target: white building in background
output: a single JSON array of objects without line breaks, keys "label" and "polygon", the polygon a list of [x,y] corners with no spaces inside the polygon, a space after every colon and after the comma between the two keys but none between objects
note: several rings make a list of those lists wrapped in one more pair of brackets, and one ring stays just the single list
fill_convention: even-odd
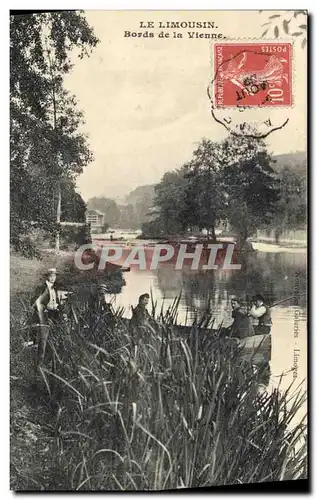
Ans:
[{"label": "white building in background", "polygon": [[98,210],[87,210],[86,215],[86,222],[90,224],[92,232],[101,232],[103,228],[105,221],[105,214],[102,212]]}]

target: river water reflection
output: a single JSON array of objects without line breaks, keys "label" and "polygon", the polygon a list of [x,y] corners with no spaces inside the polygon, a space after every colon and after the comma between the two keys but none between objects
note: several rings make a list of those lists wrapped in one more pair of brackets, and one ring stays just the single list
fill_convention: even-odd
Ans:
[{"label": "river water reflection", "polygon": [[[158,270],[148,271],[133,269],[125,275],[126,284],[115,300],[116,305],[125,307],[125,316],[131,317],[131,306],[135,305],[140,294],[147,292],[152,293],[159,309],[164,301],[164,308],[168,307],[179,294],[181,294],[178,316],[178,321],[184,325],[196,316],[201,316],[210,304],[216,324],[227,326],[231,323],[230,295],[235,294],[246,300],[250,300],[254,293],[261,293],[273,303],[306,291],[306,251],[290,250],[281,252],[261,251],[249,253],[240,261],[242,266],[241,270],[222,270],[196,271],[186,267],[177,272],[172,265],[162,265]],[[296,387],[306,376],[307,366],[306,295],[272,307],[272,333],[271,386],[277,386],[280,376],[284,374],[281,386],[286,387],[294,380]]]}]

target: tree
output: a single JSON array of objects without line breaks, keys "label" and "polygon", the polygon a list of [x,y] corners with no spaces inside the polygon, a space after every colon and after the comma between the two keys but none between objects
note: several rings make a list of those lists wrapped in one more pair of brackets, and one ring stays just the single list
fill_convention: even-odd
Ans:
[{"label": "tree", "polygon": [[272,166],[274,162],[272,157],[267,151],[264,142],[257,139],[230,136],[223,144],[223,150],[227,152],[227,155],[223,171],[223,184],[225,189],[226,205],[226,217],[236,234],[240,243],[244,244],[247,238],[253,234],[259,228],[264,227],[271,222],[277,211],[277,203],[280,197],[280,188],[277,176]]},{"label": "tree", "polygon": [[128,205],[122,205],[119,207],[120,211],[120,220],[119,224],[122,229],[129,229],[133,230],[138,228],[137,216],[136,215],[135,206],[131,204],[126,204]]},{"label": "tree", "polygon": [[141,228],[142,224],[147,222],[150,220],[150,216],[151,208],[153,204],[155,193],[155,185],[143,185],[145,186],[140,186],[131,192],[127,195],[125,200],[127,204],[133,205],[134,209],[135,219],[134,224],[135,228]]},{"label": "tree", "polygon": [[188,181],[185,176],[185,169],[183,168],[165,174],[160,182],[155,188],[154,210],[153,215],[156,216],[153,221],[154,226],[157,228],[164,228],[165,233],[170,234],[184,232],[187,228],[191,221],[190,210],[186,189]]},{"label": "tree", "polygon": [[[11,164],[11,242],[16,245],[21,235],[27,232],[31,220],[40,227],[49,226],[56,229],[56,209],[61,207],[61,180],[66,179],[73,182],[75,178],[92,159],[85,136],[79,132],[79,127],[83,121],[83,114],[76,109],[77,104],[75,98],[66,91],[63,81],[65,75],[72,69],[71,53],[75,48],[80,59],[89,52],[98,42],[82,13],[69,11],[24,15],[14,15],[10,17],[10,58],[11,62],[10,85],[10,119],[11,133],[10,142]],[[57,193],[57,208],[55,202],[53,193]],[[57,210],[57,223],[60,218],[60,210]]]},{"label": "tree", "polygon": [[303,172],[301,168],[296,165],[292,167],[289,165],[285,165],[279,170],[278,177],[280,185],[280,198],[277,204],[277,212],[275,218],[275,235],[276,243],[278,243],[280,234],[285,230],[292,230],[301,228],[307,224],[307,198],[306,194],[307,190],[306,171]]},{"label": "tree", "polygon": [[62,181],[61,186],[61,198],[62,202],[61,205],[62,221],[73,222],[80,222],[84,223],[86,219],[85,220],[86,208],[86,204],[82,198],[80,194],[75,191],[73,183],[68,179]]},{"label": "tree", "polygon": [[94,210],[98,210],[105,215],[105,220],[109,227],[117,227],[120,223],[120,210],[117,204],[114,200],[104,197],[94,197],[87,201],[87,205],[88,209]]},{"label": "tree", "polygon": [[183,232],[188,229],[206,229],[216,240],[215,229],[220,222],[228,221],[236,233],[239,241],[243,243],[257,228],[262,227],[269,223],[276,212],[276,205],[279,198],[279,183],[272,167],[274,161],[267,151],[264,142],[252,138],[236,137],[232,135],[218,144],[204,138],[199,144],[193,155],[192,160],[179,169],[164,175],[161,181],[156,187],[156,197],[154,201],[157,218],[143,228],[151,232],[151,225],[161,232],[172,233]]},{"label": "tree", "polygon": [[216,143],[204,138],[193,153],[193,159],[184,166],[185,172],[185,177],[188,181],[186,187],[186,195],[188,209],[189,207],[187,220],[190,225],[196,225],[200,229],[207,229],[208,233],[211,233],[212,238],[216,240],[215,227],[223,218],[225,206],[225,202],[222,177],[223,169],[223,153],[221,143]]},{"label": "tree", "polygon": [[155,218],[155,219],[149,221],[142,224],[141,228],[142,230],[142,235],[153,238],[164,237],[166,233],[165,227],[162,222],[159,218]]},{"label": "tree", "polygon": [[107,233],[109,228],[109,224],[105,222],[103,225],[101,232],[103,233]]}]

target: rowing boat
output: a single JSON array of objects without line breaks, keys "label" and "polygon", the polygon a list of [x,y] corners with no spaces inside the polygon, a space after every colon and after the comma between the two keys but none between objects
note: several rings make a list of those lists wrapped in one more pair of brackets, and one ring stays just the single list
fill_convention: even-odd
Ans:
[{"label": "rowing boat", "polygon": [[[244,339],[240,339],[233,337],[227,339],[228,343],[233,346],[237,346],[240,351],[240,356],[243,360],[251,363],[254,365],[258,365],[264,363],[268,363],[271,359],[272,344],[271,341],[271,334],[264,335],[256,335],[248,337]],[[198,332],[198,337],[202,342],[207,341],[206,345],[208,345],[208,340],[214,335],[218,335],[220,331],[208,328],[193,327],[182,325],[165,325],[171,327],[175,333],[183,337],[189,341],[193,336],[195,331]],[[124,318],[124,321],[130,323],[130,320]]]},{"label": "rowing boat", "polygon": [[239,346],[242,350],[241,357],[247,361],[249,361],[256,365],[262,363],[268,363],[271,359],[271,352],[272,348],[271,343],[271,335],[270,334],[266,335],[256,335],[239,341]]},{"label": "rowing boat", "polygon": [[[256,335],[242,339],[232,337],[227,339],[228,343],[238,347],[241,351],[241,359],[242,359],[256,365],[269,362],[271,359],[271,352],[272,348],[271,343],[271,334],[265,335]],[[198,332],[198,339],[203,342],[206,341],[208,346],[208,340],[212,338],[213,335],[219,335],[219,330],[208,328],[202,328],[198,326],[191,326],[170,324],[165,326],[173,328],[174,332],[189,341],[193,338],[194,332]],[[130,319],[121,317],[120,320],[129,327],[131,321]],[[63,291],[64,295],[62,299],[66,300],[69,292]],[[111,311],[111,315],[115,318],[115,314]]]}]

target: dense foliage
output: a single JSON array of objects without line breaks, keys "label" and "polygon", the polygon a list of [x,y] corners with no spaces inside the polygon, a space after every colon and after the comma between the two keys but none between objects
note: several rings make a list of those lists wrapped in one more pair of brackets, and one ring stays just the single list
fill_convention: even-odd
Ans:
[{"label": "dense foliage", "polygon": [[274,160],[268,153],[263,142],[255,139],[240,137],[230,136],[222,142],[214,142],[204,138],[194,152],[192,160],[176,171],[164,175],[161,181],[156,187],[156,196],[154,201],[157,217],[144,229],[151,230],[151,225],[155,228],[163,228],[164,233],[181,232],[190,229],[207,229],[215,239],[215,228],[222,222],[227,221],[240,240],[245,241],[257,228],[262,227],[269,223],[276,212],[276,207],[280,194],[279,182],[273,168]]},{"label": "dense foliage", "polygon": [[277,205],[277,212],[275,225],[276,240],[283,230],[294,230],[300,228],[306,228],[307,220],[307,174],[306,169],[294,168],[286,164],[281,167],[278,176],[280,183],[280,189],[281,195]]},{"label": "dense foliage", "polygon": [[92,159],[86,138],[80,131],[80,127],[83,122],[83,113],[78,110],[75,97],[69,94],[64,85],[64,76],[73,68],[71,53],[75,51],[81,59],[98,43],[82,12],[64,11],[10,16],[10,144],[11,166],[10,188],[11,192],[11,242],[15,248],[19,248],[23,237],[28,231],[31,221],[38,227],[53,230],[55,226],[57,198],[65,188],[73,200],[75,208],[75,214],[70,199],[63,206],[66,216],[76,217],[82,211],[83,201],[75,192],[75,178]]},{"label": "dense foliage", "polygon": [[88,207],[103,212],[108,225],[125,229],[138,229],[142,227],[143,233],[148,236],[156,236],[184,234],[188,229],[194,232],[203,229],[208,229],[212,237],[216,227],[226,225],[232,228],[241,240],[245,239],[257,229],[275,229],[276,239],[284,231],[305,228],[307,208],[307,181],[306,158],[302,153],[274,156],[269,155],[263,143],[237,138],[230,138],[222,143],[216,143],[203,139],[194,152],[192,160],[181,168],[165,173],[158,185],[141,186],[130,193],[126,198],[126,204],[122,205],[111,199],[100,196],[92,198],[88,201]]}]

